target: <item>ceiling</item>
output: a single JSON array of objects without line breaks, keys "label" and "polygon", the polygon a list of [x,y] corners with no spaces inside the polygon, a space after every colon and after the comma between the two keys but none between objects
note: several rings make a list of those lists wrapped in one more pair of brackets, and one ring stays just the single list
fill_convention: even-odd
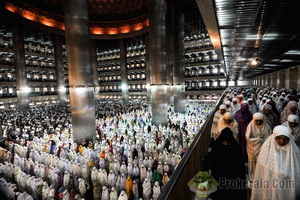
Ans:
[{"label": "ceiling", "polygon": [[[146,14],[148,11],[148,0],[87,0],[89,12],[89,16],[91,21],[117,21],[131,19]],[[19,0],[14,0],[14,2],[18,2],[19,4],[23,4],[24,7],[32,6],[36,7],[40,9],[45,10],[58,15],[63,15],[63,6],[66,1],[64,0],[25,0],[27,1]]]},{"label": "ceiling", "polygon": [[[300,13],[295,0],[218,0],[214,0],[215,10],[217,17],[225,65],[230,77],[234,79],[245,77],[249,78],[263,74],[300,64]],[[251,61],[256,57],[260,59],[260,63],[256,66],[251,65]]]},{"label": "ceiling", "polygon": [[[183,8],[185,15],[185,37],[191,37],[210,34],[210,36],[222,65],[228,77],[233,80],[255,77],[270,72],[279,70],[300,64],[300,13],[298,9],[296,0],[190,0],[184,0]],[[101,21],[120,21],[134,18],[148,14],[148,0],[88,0],[90,20]],[[32,6],[41,10],[44,10],[60,17],[56,18],[63,21],[63,8],[64,0],[6,0],[6,2],[13,2],[24,7],[28,7]],[[255,58],[259,58],[260,63],[255,66],[250,63]],[[215,29],[216,36],[212,34],[211,28]],[[212,6],[208,7],[206,2],[210,2]],[[215,25],[211,26],[211,22],[215,20]],[[214,42],[219,39],[220,44]],[[36,36],[40,38],[46,38],[41,36]]]}]

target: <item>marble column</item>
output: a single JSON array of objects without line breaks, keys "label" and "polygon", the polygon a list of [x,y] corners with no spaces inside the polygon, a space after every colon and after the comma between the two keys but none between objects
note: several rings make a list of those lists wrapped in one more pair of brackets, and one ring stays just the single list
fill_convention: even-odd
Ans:
[{"label": "marble column", "polygon": [[289,69],[289,73],[290,71],[289,76],[290,74],[289,79],[289,88],[287,89],[297,90],[298,73],[298,69],[297,67],[293,67]]},{"label": "marble column", "polygon": [[129,98],[128,85],[127,68],[126,46],[124,40],[122,39],[119,40],[120,53],[120,57],[121,73],[121,80],[122,98],[123,102],[127,102]]},{"label": "marble column", "polygon": [[54,40],[54,49],[55,63],[56,71],[57,87],[58,95],[59,105],[65,105],[66,103],[66,88],[64,78],[64,65],[62,55],[63,55],[62,40],[62,36],[60,35],[55,35]]},{"label": "marble column", "polygon": [[95,106],[94,93],[93,70],[91,66],[90,56],[91,48],[89,30],[89,23],[87,0],[67,0],[64,7],[66,43],[67,45],[68,69],[70,92],[70,99],[73,134],[73,138],[75,142],[80,143],[83,139],[90,140],[95,134]]},{"label": "marble column", "polygon": [[146,84],[147,98],[146,98],[148,103],[152,102],[151,101],[151,86],[150,88],[151,82],[151,68],[150,53],[149,34],[148,32],[145,36],[145,42],[146,58]]},{"label": "marble column", "polygon": [[149,35],[149,48],[151,68],[151,103],[152,119],[152,123],[157,124],[162,124],[167,125],[168,122],[167,117],[167,107],[168,109],[167,100],[167,86],[166,63],[166,9],[166,2],[163,0],[149,0],[149,20],[150,24]]},{"label": "marble column", "polygon": [[286,76],[285,71],[280,71],[279,82],[279,88],[285,88],[285,78]]},{"label": "marble column", "polygon": [[93,72],[93,76],[94,90],[94,95],[95,101],[97,101],[101,98],[100,97],[99,95],[100,89],[98,78],[99,77],[98,72],[97,54],[97,41],[95,40],[91,40],[91,64]]},{"label": "marble column", "polygon": [[297,75],[297,90],[300,90],[300,66],[296,67],[298,68]]},{"label": "marble column", "polygon": [[166,67],[167,81],[167,86],[168,84],[167,92],[168,98],[167,96],[167,101],[168,105],[174,105],[174,84],[173,80],[174,72],[174,41],[174,36],[175,32],[174,34],[173,19],[174,9],[173,3],[169,1],[167,15],[167,21],[169,21],[170,22],[166,24],[166,44],[167,42],[166,48],[166,52],[167,58],[166,63],[167,69]]},{"label": "marble column", "polygon": [[174,84],[173,89],[174,87],[174,111],[184,113],[185,111],[185,87],[184,82],[185,78],[184,67],[184,17],[182,1],[178,1],[178,2],[174,4],[173,26],[174,28],[174,75],[173,80]]},{"label": "marble column", "polygon": [[16,79],[17,98],[18,102],[17,105],[20,110],[21,111],[25,111],[29,109],[29,95],[30,89],[28,86],[26,73],[25,56],[24,39],[22,29],[19,24],[13,24],[12,26],[13,44],[14,60]]}]

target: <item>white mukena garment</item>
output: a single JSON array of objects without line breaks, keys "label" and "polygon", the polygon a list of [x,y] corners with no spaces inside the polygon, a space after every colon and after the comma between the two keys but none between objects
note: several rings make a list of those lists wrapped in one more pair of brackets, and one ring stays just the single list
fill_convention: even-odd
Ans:
[{"label": "white mukena garment", "polygon": [[[257,160],[257,164],[253,181],[252,188],[251,196],[251,200],[268,200],[272,199],[277,200],[298,200],[300,197],[300,151],[297,147],[295,143],[291,138],[291,133],[290,129],[284,126],[280,125],[274,128],[273,133],[264,143],[262,147],[259,155]],[[285,136],[290,138],[288,143],[284,146],[279,146],[275,139],[278,136]],[[261,182],[263,184],[257,184]],[[282,187],[278,187],[281,185]]]}]

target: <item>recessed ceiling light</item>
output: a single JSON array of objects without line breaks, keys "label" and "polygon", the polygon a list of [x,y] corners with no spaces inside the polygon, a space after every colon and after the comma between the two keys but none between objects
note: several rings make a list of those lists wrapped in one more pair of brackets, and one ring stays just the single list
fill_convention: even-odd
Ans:
[{"label": "recessed ceiling light", "polygon": [[300,50],[290,50],[286,52],[285,55],[300,55]]}]

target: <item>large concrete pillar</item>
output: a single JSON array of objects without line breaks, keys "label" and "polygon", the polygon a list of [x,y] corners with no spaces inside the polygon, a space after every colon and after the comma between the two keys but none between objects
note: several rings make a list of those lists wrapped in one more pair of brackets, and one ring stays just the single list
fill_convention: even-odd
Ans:
[{"label": "large concrete pillar", "polygon": [[280,88],[280,72],[275,72],[276,74],[276,88]]},{"label": "large concrete pillar", "polygon": [[151,101],[151,86],[150,88],[151,82],[151,69],[150,52],[149,35],[149,33],[148,32],[145,36],[145,42],[146,58],[146,82],[147,98],[147,102],[150,103]]},{"label": "large concrete pillar", "polygon": [[280,71],[279,82],[279,88],[285,88],[285,78],[286,76],[285,71]]},{"label": "large concrete pillar", "polygon": [[272,87],[270,83],[270,78],[271,80],[270,75],[271,77],[270,73],[268,74],[266,74],[266,86],[271,87]]},{"label": "large concrete pillar", "polygon": [[157,124],[162,124],[167,125],[167,91],[166,60],[166,9],[167,11],[165,0],[149,0],[149,20],[150,24],[149,37],[149,41],[151,45],[149,45],[150,51],[151,73],[151,103],[152,119],[152,123]]},{"label": "large concrete pillar", "polygon": [[174,76],[173,80],[174,84],[173,89],[174,87],[174,111],[184,113],[185,111],[185,96],[184,75],[185,77],[184,68],[184,17],[182,1],[177,1],[179,2],[174,3],[174,16],[173,20],[174,28]]},{"label": "large concrete pillar", "polygon": [[289,89],[295,90],[297,89],[298,73],[298,69],[297,67],[293,67],[289,69]]},{"label": "large concrete pillar", "polygon": [[296,67],[298,68],[297,77],[297,90],[300,90],[300,66]]},{"label": "large concrete pillar", "polygon": [[73,140],[80,143],[83,139],[91,139],[95,134],[95,108],[93,75],[93,71],[90,60],[91,45],[90,44],[88,9],[86,0],[67,0],[64,9],[65,22],[66,32],[65,30],[67,47],[68,67],[68,71],[70,91],[70,98],[73,133]]},{"label": "large concrete pillar", "polygon": [[64,78],[64,65],[62,56],[63,56],[62,40],[62,36],[59,35],[55,35],[54,40],[54,51],[55,61],[56,71],[57,87],[59,103],[59,105],[65,105],[66,103],[66,88]]},{"label": "large concrete pillar", "polygon": [[174,41],[174,34],[173,19],[174,7],[173,3],[169,1],[168,3],[167,20],[169,23],[166,24],[166,50],[167,59],[166,62],[167,86],[168,85],[167,92],[168,98],[167,96],[167,101],[168,105],[174,105],[174,85],[173,81],[174,71]]},{"label": "large concrete pillar", "polygon": [[121,80],[122,98],[123,102],[127,102],[129,98],[128,89],[128,85],[127,68],[127,61],[126,46],[124,40],[120,39],[122,40],[119,40],[120,53],[120,57],[121,73]]},{"label": "large concrete pillar", "polygon": [[18,107],[21,111],[25,111],[29,109],[29,95],[30,89],[27,84],[26,68],[25,61],[25,53],[24,42],[23,33],[21,28],[19,24],[14,24],[12,27],[13,42],[14,60],[16,78],[16,82],[17,86],[16,87],[17,91]]},{"label": "large concrete pillar", "polygon": [[283,86],[287,89],[290,89],[290,79],[289,81],[290,77],[290,69],[289,68],[285,70],[285,86]]},{"label": "large concrete pillar", "polygon": [[98,79],[98,75],[97,58],[97,42],[95,40],[91,40],[91,64],[93,72],[93,76],[94,90],[94,95],[95,101],[98,101],[100,99],[99,94],[100,88]]}]

